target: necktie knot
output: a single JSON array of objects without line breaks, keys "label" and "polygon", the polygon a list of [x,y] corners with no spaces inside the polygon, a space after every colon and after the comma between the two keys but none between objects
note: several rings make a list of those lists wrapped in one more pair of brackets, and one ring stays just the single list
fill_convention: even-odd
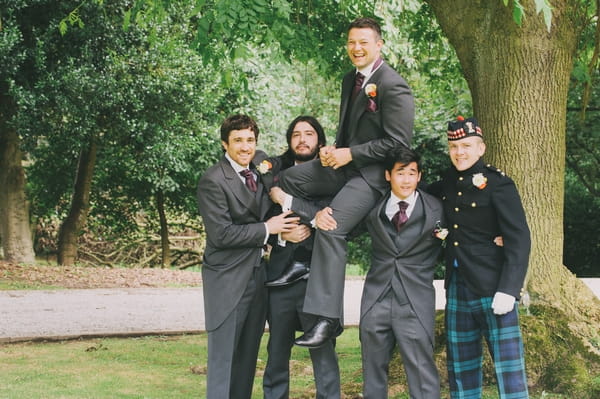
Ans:
[{"label": "necktie knot", "polygon": [[399,201],[398,203],[399,209],[400,211],[405,212],[407,209],[409,205],[406,201]]},{"label": "necktie knot", "polygon": [[244,177],[246,186],[253,192],[257,192],[257,184],[255,180],[254,179],[254,175],[252,171],[248,169],[243,169],[245,170],[239,171],[240,175]]},{"label": "necktie knot", "polygon": [[403,201],[399,201],[398,204],[399,209],[393,217],[392,222],[396,227],[398,231],[402,228],[403,225],[407,222],[408,218],[406,211],[409,205],[407,202]]}]

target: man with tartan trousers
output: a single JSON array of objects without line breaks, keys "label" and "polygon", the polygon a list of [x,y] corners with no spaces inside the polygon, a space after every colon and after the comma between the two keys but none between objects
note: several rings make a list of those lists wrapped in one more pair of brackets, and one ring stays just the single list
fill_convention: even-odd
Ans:
[{"label": "man with tartan trousers", "polygon": [[[516,301],[520,296],[527,270],[531,244],[530,233],[520,198],[514,182],[501,171],[483,162],[481,158],[486,150],[482,132],[474,118],[465,119],[460,117],[448,124],[449,155],[453,166],[444,173],[441,181],[430,186],[429,191],[442,199],[449,232],[445,253],[446,261],[445,287],[447,299],[446,307],[447,367],[452,399],[481,399],[482,379],[482,336],[486,341],[494,364],[500,399],[523,399],[528,397],[523,348]],[[503,236],[503,246],[496,245],[493,239],[498,236]]]}]

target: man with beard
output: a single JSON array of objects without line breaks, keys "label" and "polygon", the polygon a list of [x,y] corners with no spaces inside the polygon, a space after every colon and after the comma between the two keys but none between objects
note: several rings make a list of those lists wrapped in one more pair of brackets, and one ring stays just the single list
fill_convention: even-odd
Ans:
[{"label": "man with beard", "polygon": [[[308,315],[301,312],[303,306],[313,242],[312,231],[308,225],[315,214],[324,204],[291,197],[278,187],[273,187],[270,193],[271,199],[285,209],[299,209],[298,213],[305,224],[300,224],[294,232],[280,235],[287,240],[274,241],[267,270],[267,278],[271,280],[264,284],[269,287],[268,320],[270,333],[268,345],[268,359],[263,378],[264,398],[269,399],[281,399],[289,397],[289,361],[295,338],[295,332],[311,326],[314,322]],[[290,123],[286,133],[288,148],[286,152],[280,156],[269,160],[264,165],[271,165],[270,173],[275,181],[280,171],[316,158],[320,147],[325,145],[326,138],[322,127],[313,116],[299,116]],[[333,339],[320,348],[310,349],[315,381],[317,398],[340,398],[340,377]],[[281,275],[285,269],[287,274]],[[294,284],[287,284],[290,280]]]}]

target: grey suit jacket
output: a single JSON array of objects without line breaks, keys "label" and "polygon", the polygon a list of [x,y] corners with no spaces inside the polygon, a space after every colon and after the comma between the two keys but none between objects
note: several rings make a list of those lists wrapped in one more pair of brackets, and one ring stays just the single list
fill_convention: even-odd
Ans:
[{"label": "grey suit jacket", "polygon": [[263,222],[272,203],[259,176],[257,195],[247,189],[226,158],[222,157],[220,161],[208,169],[199,181],[197,194],[199,209],[206,232],[206,247],[204,252],[202,271],[205,313],[205,324],[208,332],[218,328],[239,302],[254,268],[260,265],[266,230]]},{"label": "grey suit jacket", "polygon": [[[350,147],[354,166],[359,169],[361,174],[370,185],[383,193],[389,188],[389,184],[385,181],[382,161],[390,150],[399,145],[409,147],[413,135],[414,113],[414,101],[410,88],[404,79],[394,70],[384,62],[369,78],[366,84],[375,84],[377,93],[373,100],[376,106],[374,111],[368,110],[369,99],[363,88],[351,105],[350,99],[354,84],[355,70],[351,71],[343,77],[340,110],[340,122],[335,144],[339,147]],[[346,112],[350,113],[346,119]]]},{"label": "grey suit jacket", "polygon": [[432,344],[435,319],[435,290],[433,286],[434,269],[442,248],[442,241],[432,235],[438,221],[443,226],[443,208],[440,200],[420,190],[418,200],[422,202],[425,215],[425,222],[420,234],[409,240],[410,244],[403,248],[398,248],[388,232],[380,215],[390,196],[388,192],[366,218],[367,227],[372,238],[373,247],[371,267],[368,272],[365,282],[361,303],[361,318],[367,313],[380,297],[386,293],[396,270],[397,271],[410,303],[420,322],[428,333]]}]

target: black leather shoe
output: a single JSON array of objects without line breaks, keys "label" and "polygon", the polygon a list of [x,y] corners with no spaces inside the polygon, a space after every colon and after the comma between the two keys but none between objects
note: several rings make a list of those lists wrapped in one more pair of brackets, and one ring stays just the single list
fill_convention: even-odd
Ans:
[{"label": "black leather shoe", "polygon": [[281,276],[276,279],[265,282],[265,286],[270,287],[276,287],[289,285],[296,282],[300,280],[308,274],[310,269],[306,263],[302,262],[293,262],[282,274]]},{"label": "black leather shoe", "polygon": [[328,341],[337,337],[343,332],[343,327],[340,325],[339,320],[322,317],[318,319],[315,325],[303,335],[296,339],[294,343],[299,346],[310,348],[318,348],[324,345]]}]

